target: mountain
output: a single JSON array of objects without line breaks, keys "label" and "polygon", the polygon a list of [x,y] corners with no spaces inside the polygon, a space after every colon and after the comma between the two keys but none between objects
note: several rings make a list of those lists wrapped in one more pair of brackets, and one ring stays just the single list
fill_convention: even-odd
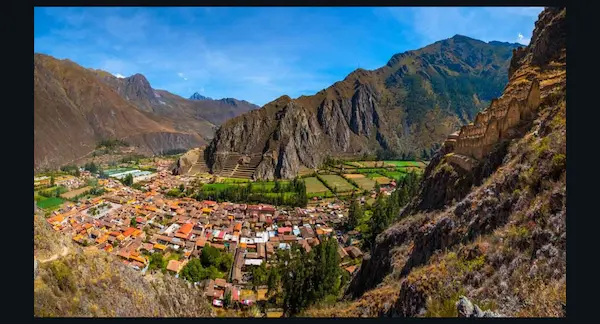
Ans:
[{"label": "mountain", "polygon": [[34,316],[41,317],[213,317],[211,307],[198,288],[180,279],[160,273],[142,276],[139,272],[125,265],[113,255],[102,250],[81,248],[75,245],[61,233],[55,232],[41,215],[34,215]]},{"label": "mountain", "polygon": [[[450,135],[428,165],[418,195],[396,216],[393,224],[376,238],[376,243],[355,274],[347,290],[345,303],[308,311],[309,316],[425,316],[493,316],[486,309],[508,317],[566,317],[566,8],[546,8],[538,17],[529,47],[515,50],[508,68],[509,81],[501,96],[456,133]],[[476,309],[468,300],[476,301]]]},{"label": "mountain", "polygon": [[69,60],[59,60],[45,54],[34,54],[34,169],[55,167],[72,162],[93,152],[98,142],[104,139],[122,139],[149,154],[176,149],[187,149],[206,144],[212,138],[215,128],[226,119],[254,108],[251,104],[245,104],[187,100],[163,90],[154,90],[143,75],[138,74],[125,78],[118,78],[107,72],[99,70],[87,69]]},{"label": "mountain", "polygon": [[327,155],[342,156],[361,156],[382,151],[389,155],[413,154],[418,156],[427,155],[442,142],[446,135],[470,120],[494,98],[500,95],[507,81],[507,72],[512,50],[520,45],[496,42],[487,43],[456,34],[453,38],[440,41],[420,49],[394,55],[384,67],[371,71],[360,69],[353,72],[343,80],[311,96],[302,96],[296,99],[283,96],[258,109],[231,119],[221,126],[206,151],[206,163],[217,173],[229,159],[237,159],[238,155],[262,154],[262,159],[254,174],[255,178],[294,177],[301,167],[316,168]]},{"label": "mountain", "polygon": [[188,99],[193,100],[213,100],[212,98],[203,96],[201,95],[197,92],[196,92]]}]

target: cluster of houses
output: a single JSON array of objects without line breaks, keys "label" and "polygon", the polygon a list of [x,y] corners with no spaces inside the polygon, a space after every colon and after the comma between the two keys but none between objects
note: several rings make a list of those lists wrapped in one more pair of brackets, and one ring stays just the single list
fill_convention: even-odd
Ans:
[{"label": "cluster of houses", "polygon": [[280,249],[290,249],[292,243],[297,243],[308,252],[325,237],[335,236],[339,243],[338,252],[344,268],[351,273],[357,268],[351,260],[362,259],[362,253],[358,247],[357,232],[342,233],[335,230],[336,225],[344,221],[348,211],[344,203],[328,203],[308,208],[277,207],[264,204],[253,205],[211,201],[200,201],[190,198],[167,198],[159,191],[161,187],[175,185],[170,181],[182,181],[161,171],[148,186],[148,191],[144,192],[124,186],[119,182],[111,179],[100,180],[107,192],[104,196],[66,204],[47,220],[55,229],[71,236],[74,241],[89,248],[102,249],[117,256],[126,264],[145,273],[149,263],[149,255],[161,252],[165,257],[176,254],[177,258],[169,258],[166,270],[177,275],[189,260],[200,256],[205,245],[211,246],[233,256],[233,264],[225,279],[210,280],[203,282],[205,296],[218,304],[229,291],[233,300],[239,300],[240,290],[251,281],[251,270],[265,262],[270,263],[276,256],[276,251]]}]

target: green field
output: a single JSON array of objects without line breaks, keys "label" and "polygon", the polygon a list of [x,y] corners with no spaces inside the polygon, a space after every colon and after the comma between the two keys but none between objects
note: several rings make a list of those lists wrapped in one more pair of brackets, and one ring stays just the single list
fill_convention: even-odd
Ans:
[{"label": "green field", "polygon": [[[272,190],[275,186],[275,182],[273,181],[268,181],[266,182],[253,182],[252,185],[252,192],[263,192]],[[283,180],[284,181],[279,181],[280,185],[285,186],[283,185],[288,185],[291,181],[287,181]]]},{"label": "green field", "polygon": [[366,174],[367,177],[372,179],[377,177],[381,177],[384,175],[377,173],[370,173]]},{"label": "green field", "polygon": [[361,177],[363,178],[358,178],[352,179],[361,189],[366,190],[372,190],[375,186],[375,181],[372,180],[372,179],[365,177]]},{"label": "green field", "polygon": [[354,186],[349,183],[343,178],[338,175],[321,175],[320,177],[325,181],[330,188],[335,188],[337,192],[341,192],[352,191],[355,189]]},{"label": "green field", "polygon": [[249,179],[231,178],[223,178],[222,181],[222,183],[247,183],[252,181]]},{"label": "green field", "polygon": [[236,187],[240,185],[241,184],[231,183],[215,183],[211,184],[206,184],[202,185],[201,190],[204,191],[208,191],[221,190],[225,189],[229,187],[235,186]]},{"label": "green field", "polygon": [[392,164],[398,167],[416,167],[423,168],[426,166],[425,163],[418,161],[384,161],[385,163]]},{"label": "green field", "polygon": [[318,178],[314,177],[306,177],[308,178],[304,178],[304,182],[305,182],[307,194],[310,196],[317,196],[317,194],[324,194],[330,192],[329,190]]},{"label": "green field", "polygon": [[382,172],[383,175],[392,179],[397,180],[404,177],[406,174],[406,172],[400,171],[385,171],[387,172]]},{"label": "green field", "polygon": [[62,199],[55,197],[51,197],[38,202],[37,204],[39,208],[46,209],[52,208],[60,205],[64,202]]}]

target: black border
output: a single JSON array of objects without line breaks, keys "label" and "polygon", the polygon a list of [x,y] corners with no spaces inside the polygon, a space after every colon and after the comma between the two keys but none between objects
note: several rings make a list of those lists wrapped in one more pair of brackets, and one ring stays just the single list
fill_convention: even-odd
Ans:
[{"label": "black border", "polygon": [[[596,252],[582,250],[587,246],[594,247],[597,228],[591,224],[598,219],[598,206],[592,204],[598,192],[597,184],[590,175],[596,175],[597,163],[593,155],[596,149],[594,140],[600,137],[595,134],[598,108],[594,100],[584,96],[597,93],[590,88],[596,85],[597,75],[590,70],[599,63],[597,57],[584,58],[584,55],[595,55],[595,51],[583,48],[581,44],[596,43],[597,33],[593,32],[596,18],[592,17],[585,19],[580,11],[587,12],[583,9],[569,4],[568,26],[569,30],[568,50],[568,89],[567,100],[571,108],[568,112],[567,133],[567,148],[569,159],[567,170],[567,191],[568,213],[571,217],[567,218],[568,233],[567,256],[569,270],[567,292],[567,317],[556,319],[508,319],[513,320],[542,321],[557,321],[592,322],[599,316],[591,313],[599,307],[592,304],[597,298],[592,290],[590,296],[583,296],[585,289],[580,285],[592,286],[597,280],[594,261]],[[272,1],[201,1],[181,0],[175,1],[79,0],[35,0],[33,6],[268,6],[444,6],[566,6],[566,2],[552,1],[499,1],[495,0],[471,1],[467,0],[457,1],[414,0],[404,1],[381,0],[359,1],[311,0],[278,2]],[[32,154],[29,148],[22,144],[25,140],[11,141],[11,136],[4,139],[15,147],[10,147],[12,154],[6,156],[11,163],[5,167],[6,180],[22,188],[15,194],[11,193],[6,201],[9,208],[5,212],[6,219],[22,221],[24,226],[6,222],[10,236],[19,235],[18,240],[6,240],[6,263],[9,274],[5,278],[4,297],[13,300],[15,293],[32,296],[33,284],[30,265],[33,239],[28,253],[9,252],[29,233],[19,229],[32,228],[22,207],[31,208],[29,196],[21,193],[29,192],[30,186],[23,178],[25,172],[15,172],[15,164],[20,168],[28,168],[17,157]],[[19,121],[20,124],[9,122],[6,128],[11,134],[19,134],[19,139],[33,135],[30,129],[25,136],[26,122],[31,123],[33,116],[33,109],[20,109],[16,106],[5,104],[5,121]],[[366,319],[302,319],[298,318],[284,319],[220,319],[216,318],[198,319],[135,318],[131,320],[188,322],[228,320],[243,322],[261,320],[281,321],[326,320],[410,322],[417,321],[433,321],[437,319],[402,319],[388,318]],[[20,305],[19,310],[6,309],[4,316],[12,319],[19,314],[38,321],[51,321],[62,320],[79,322],[80,318],[34,318],[29,314],[32,306],[30,301]],[[6,87],[5,91],[10,90],[11,98],[24,98],[28,96],[18,82],[16,86]],[[24,50],[19,46],[6,46],[10,56],[16,50]],[[16,61],[25,61],[26,54],[15,56]],[[26,291],[23,282],[30,282],[31,290]],[[588,6],[587,13],[596,13],[595,8]],[[586,270],[590,272],[589,277],[577,272]],[[9,37],[20,38],[9,29]],[[5,76],[9,80],[22,72]],[[13,16],[12,10],[5,10],[9,17]],[[444,319],[449,322],[461,319]],[[590,317],[586,316],[585,311],[590,311]],[[589,75],[590,81],[582,80]],[[13,94],[14,89],[22,95]],[[15,275],[25,277],[17,279]],[[110,318],[117,321],[122,318]],[[584,257],[587,262],[580,262]],[[93,319],[99,321],[107,319]]]}]

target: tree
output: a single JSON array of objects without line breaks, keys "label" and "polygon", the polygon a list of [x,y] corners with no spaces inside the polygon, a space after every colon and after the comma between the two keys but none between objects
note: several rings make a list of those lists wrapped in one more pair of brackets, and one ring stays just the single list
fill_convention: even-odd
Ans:
[{"label": "tree", "polygon": [[209,246],[207,242],[202,250],[202,251],[200,259],[201,262],[204,267],[208,267],[213,266],[218,264],[220,254],[219,250],[214,247],[210,246]]},{"label": "tree", "polygon": [[135,217],[132,217],[130,223],[130,224],[132,227],[136,227],[137,226],[137,222]]},{"label": "tree", "polygon": [[133,184],[133,176],[131,174],[127,174],[123,180],[123,184],[127,185],[128,186],[132,186]]},{"label": "tree", "polygon": [[227,291],[224,296],[224,305],[227,309],[228,308],[232,305],[232,297],[231,290],[227,290]]},{"label": "tree", "polygon": [[363,218],[364,214],[362,208],[356,199],[353,199],[349,209],[348,220],[346,224],[346,229],[348,230],[352,230],[357,226],[358,226],[360,220]]},{"label": "tree", "polygon": [[380,185],[377,181],[375,184],[374,190],[375,188],[376,193],[379,194],[381,189]]},{"label": "tree", "polygon": [[77,166],[75,169],[75,176],[78,177],[81,175],[80,172],[79,168]]},{"label": "tree", "polygon": [[51,175],[50,180],[50,185],[52,188],[55,184],[55,180],[54,175]]},{"label": "tree", "polygon": [[185,187],[184,184],[180,184],[179,186],[179,190],[180,192],[184,192],[185,191]]},{"label": "tree", "polygon": [[161,253],[154,253],[150,256],[149,269],[152,270],[157,270],[162,269],[166,267],[166,263]]},{"label": "tree", "polygon": [[372,248],[375,241],[376,236],[382,232],[388,227],[390,219],[387,214],[386,209],[386,203],[381,194],[375,203],[373,207],[373,214],[370,220],[370,227],[371,231],[369,235],[369,242]]},{"label": "tree", "polygon": [[261,265],[252,269],[252,279],[253,289],[257,290],[258,286],[262,285],[267,284],[268,277],[268,273],[266,268],[266,264],[264,261]]}]

